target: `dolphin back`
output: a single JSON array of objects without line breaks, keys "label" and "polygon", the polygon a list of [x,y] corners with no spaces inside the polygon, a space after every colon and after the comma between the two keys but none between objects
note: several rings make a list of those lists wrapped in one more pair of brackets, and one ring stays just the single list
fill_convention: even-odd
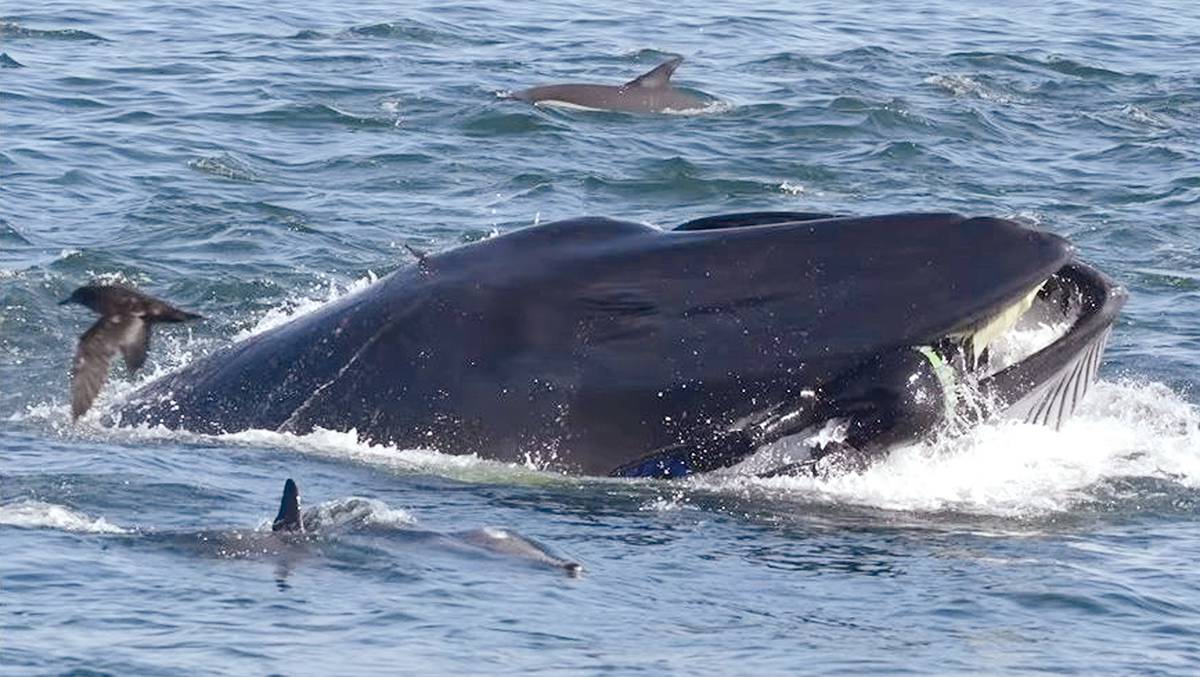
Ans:
[{"label": "dolphin back", "polygon": [[604,110],[639,113],[695,110],[707,106],[707,101],[672,87],[671,77],[682,61],[682,57],[673,57],[652,69],[619,86],[574,83],[539,86],[512,93],[511,98],[535,104],[590,110]]}]

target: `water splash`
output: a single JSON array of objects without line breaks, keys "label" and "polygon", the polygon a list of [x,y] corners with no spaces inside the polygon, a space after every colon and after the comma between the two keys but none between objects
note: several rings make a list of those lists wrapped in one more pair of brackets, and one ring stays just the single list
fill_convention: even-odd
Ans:
[{"label": "water splash", "polygon": [[[805,502],[851,504],[898,511],[953,512],[1011,517],[1025,517],[1068,511],[1097,499],[1105,482],[1123,478],[1144,477],[1171,481],[1184,490],[1200,489],[1200,411],[1161,383],[1098,382],[1076,414],[1060,431],[1037,425],[997,422],[979,426],[962,437],[899,448],[863,473],[821,479],[802,477],[759,478],[748,476],[717,478],[697,477],[690,484],[708,491],[761,494]],[[1130,497],[1129,507],[1136,509],[1137,497]]]},{"label": "water splash", "polygon": [[959,74],[931,75],[924,79],[925,83],[939,88],[956,97],[972,97],[991,102],[1002,104],[1020,103],[1022,101],[1017,97],[1003,92],[993,87],[989,86],[970,76]]},{"label": "water splash", "polygon": [[385,503],[376,499],[352,496],[323,502],[304,511],[303,522],[307,530],[327,532],[366,527],[379,527],[389,529],[397,529],[411,527],[418,521],[407,511],[390,507]]},{"label": "water splash", "polygon": [[242,182],[252,182],[258,180],[258,176],[248,164],[229,153],[224,153],[217,155],[200,157],[189,161],[188,166],[200,172],[228,180]]},{"label": "water splash", "polygon": [[287,323],[315,311],[328,304],[347,296],[360,292],[375,283],[379,279],[373,271],[368,270],[366,275],[347,284],[342,284],[331,279],[324,284],[312,287],[307,294],[294,296],[267,311],[254,325],[234,335],[230,341],[235,342],[241,341]]},{"label": "water splash", "polygon": [[115,534],[129,533],[127,530],[107,522],[103,517],[95,518],[62,505],[33,500],[24,500],[0,505],[0,525],[31,529],[52,529],[78,533]]}]

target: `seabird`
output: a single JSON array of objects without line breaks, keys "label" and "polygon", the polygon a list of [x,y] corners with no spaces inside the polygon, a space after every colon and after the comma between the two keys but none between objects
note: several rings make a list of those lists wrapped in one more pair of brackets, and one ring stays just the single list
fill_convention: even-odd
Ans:
[{"label": "seabird", "polygon": [[114,285],[87,285],[77,289],[58,305],[76,303],[88,307],[102,316],[81,336],[72,367],[72,418],[77,419],[89,409],[107,376],[111,358],[119,352],[123,355],[129,374],[135,373],[145,362],[149,344],[151,325],[160,322],[176,323],[201,318],[201,316],[178,309],[160,300],[126,287]]}]

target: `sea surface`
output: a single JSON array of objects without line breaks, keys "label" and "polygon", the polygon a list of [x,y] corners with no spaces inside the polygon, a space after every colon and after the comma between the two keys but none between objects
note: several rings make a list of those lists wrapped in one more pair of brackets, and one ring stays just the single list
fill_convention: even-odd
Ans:
[{"label": "sea surface", "polygon": [[[0,7],[0,674],[640,673],[645,674],[951,673],[1198,674],[1200,666],[1200,5],[1192,2],[722,2],[400,2],[186,3],[45,1]],[[107,430],[100,413],[146,381],[413,264],[404,244],[435,251],[566,216],[603,215],[664,225],[735,210],[825,210],[849,214],[933,209],[1009,217],[1062,235],[1130,291],[1096,388],[1062,431],[995,423],[954,441],[902,449],[864,474],[826,480],[727,476],[672,482],[581,479],[523,465],[363,443],[351,430],[296,436],[263,431],[208,437],[150,428]],[[91,278],[134,284],[207,318],[157,332],[148,367],[133,380],[116,371],[94,414],[72,426],[67,398],[70,357],[91,313],[55,303]],[[534,108],[501,95],[549,81],[625,82],[675,54],[686,57],[674,80],[717,101],[699,114],[643,116]],[[268,535],[285,477],[299,481],[307,508],[348,515],[303,539]],[[542,543],[545,557],[481,547],[460,533],[489,525]],[[550,556],[583,564],[573,576]]]}]

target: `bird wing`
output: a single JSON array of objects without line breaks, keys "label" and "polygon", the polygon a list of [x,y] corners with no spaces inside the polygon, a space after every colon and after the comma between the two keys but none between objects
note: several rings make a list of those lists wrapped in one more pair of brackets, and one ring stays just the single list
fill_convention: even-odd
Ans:
[{"label": "bird wing", "polygon": [[101,318],[81,336],[72,368],[72,417],[76,419],[83,415],[91,406],[107,377],[110,360],[118,351],[125,353],[127,364],[140,366],[144,362],[148,340],[147,324],[139,317],[132,315],[109,315]]},{"label": "bird wing", "polygon": [[132,322],[130,328],[122,334],[120,346],[126,365],[128,373],[132,375],[144,365],[149,348],[150,330],[151,323],[137,316],[131,316]]}]

